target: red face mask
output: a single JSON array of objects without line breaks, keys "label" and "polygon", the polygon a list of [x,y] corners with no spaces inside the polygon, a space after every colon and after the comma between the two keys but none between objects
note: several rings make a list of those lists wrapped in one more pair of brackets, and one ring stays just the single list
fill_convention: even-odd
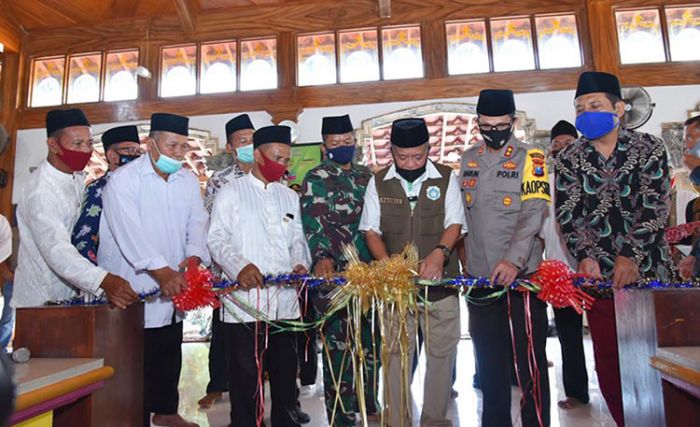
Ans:
[{"label": "red face mask", "polygon": [[72,171],[77,172],[81,171],[85,168],[89,161],[92,155],[92,151],[86,152],[71,150],[61,146],[63,153],[58,156]]},{"label": "red face mask", "polygon": [[260,153],[263,158],[265,163],[259,166],[261,172],[265,179],[269,182],[276,182],[280,180],[283,176],[287,169],[287,166],[273,161],[267,157],[260,150]]}]

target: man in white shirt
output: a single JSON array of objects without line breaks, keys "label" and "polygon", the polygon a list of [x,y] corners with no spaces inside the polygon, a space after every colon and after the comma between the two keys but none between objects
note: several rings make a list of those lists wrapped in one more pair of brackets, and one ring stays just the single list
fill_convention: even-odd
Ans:
[{"label": "man in white shirt", "polygon": [[78,109],[48,111],[46,118],[48,156],[31,175],[18,203],[17,217],[20,236],[19,254],[12,304],[16,307],[40,306],[48,301],[70,299],[80,292],[98,296],[104,294],[117,307],[124,308],[137,300],[137,296],[129,286],[128,282],[83,258],[71,242],[71,232],[77,220],[84,189],[84,176],[82,171],[89,161],[93,150],[93,141],[90,124],[82,111]]},{"label": "man in white shirt", "polygon": [[[380,260],[401,252],[407,243],[415,243],[422,261],[419,272],[420,279],[435,280],[457,276],[459,272],[457,252],[453,250],[456,243],[466,232],[466,221],[457,178],[451,168],[429,161],[429,133],[424,119],[404,119],[393,122],[391,134],[391,150],[395,164],[378,172],[368,183],[359,230],[365,232],[366,241],[373,258]],[[409,349],[400,348],[400,333],[393,333],[386,337],[390,352],[389,360],[382,360],[382,365],[388,372],[389,383],[385,385],[385,401],[389,414],[389,426],[412,426],[412,398],[410,388],[412,371],[401,363],[403,351],[408,351],[408,360],[412,362],[416,344],[416,318],[425,337],[427,360],[423,408],[421,416],[421,426],[452,426],[447,416],[447,409],[451,396],[451,384],[460,332],[458,290],[436,286],[429,288],[427,295],[429,305],[419,305],[418,313],[407,318]],[[388,320],[396,331],[399,323],[392,315]]]},{"label": "man in white shirt", "polygon": [[[277,285],[267,287],[262,276],[293,273],[305,275],[310,264],[310,255],[302,228],[299,199],[295,192],[279,183],[288,166],[291,154],[291,132],[287,126],[269,126],[257,130],[254,135],[254,163],[251,173],[230,182],[220,189],[213,208],[208,241],[213,260],[219,265],[229,280],[239,280],[240,288],[223,300],[222,319],[224,327],[230,390],[236,392],[231,394],[231,422],[241,426],[255,426],[263,411],[263,398],[257,385],[262,381],[263,363],[269,371],[272,400],[272,426],[299,426],[295,418],[297,361],[295,333],[291,332],[279,332],[274,329],[274,321],[300,318],[300,312],[296,289]],[[269,323],[259,321],[264,316]]]},{"label": "man in white shirt", "polygon": [[[563,409],[570,409],[589,402],[588,381],[583,343],[583,317],[572,308],[568,307],[563,309],[554,308],[554,313],[557,335],[561,345],[562,357],[562,370],[564,387],[566,399],[558,402],[558,406]],[[564,239],[561,233],[556,218],[554,199],[549,206],[544,219],[541,234],[545,243],[545,259],[562,261],[573,271],[577,271],[577,263],[568,250]],[[555,163],[557,154],[578,138],[578,133],[574,125],[561,119],[551,130],[549,156]],[[555,176],[553,167],[548,177],[551,189],[555,187]]]},{"label": "man in white shirt", "polygon": [[14,274],[10,266],[9,259],[12,253],[12,231],[8,220],[2,215],[0,215],[0,353],[4,352],[8,345],[13,333],[14,321],[14,309],[10,305],[12,294]]},{"label": "man in white shirt", "polygon": [[145,293],[159,288],[162,295],[145,303],[144,359],[144,425],[150,425],[150,412],[155,413],[152,420],[155,425],[177,427],[192,427],[197,425],[184,420],[177,412],[179,400],[178,385],[180,376],[183,313],[176,311],[171,297],[181,292],[186,286],[183,271],[192,260],[206,264],[210,262],[206,241],[208,219],[197,178],[191,171],[182,168],[183,159],[190,148],[188,141],[188,118],[166,113],[156,113],[151,116],[150,134],[147,139],[148,153],[113,172],[103,194],[104,211],[102,217],[98,264],[110,271],[125,276],[137,292]]}]

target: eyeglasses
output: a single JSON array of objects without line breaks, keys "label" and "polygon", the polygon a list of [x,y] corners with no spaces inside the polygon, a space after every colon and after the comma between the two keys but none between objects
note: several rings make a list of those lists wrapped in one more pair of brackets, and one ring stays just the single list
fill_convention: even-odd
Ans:
[{"label": "eyeglasses", "polygon": [[478,123],[477,124],[481,132],[482,131],[503,131],[507,130],[511,128],[513,124],[513,122],[509,122],[507,123],[501,123],[494,125],[493,125]]},{"label": "eyeglasses", "polygon": [[130,147],[132,148],[118,148],[113,151],[117,152],[118,154],[129,155],[139,155],[143,153],[142,149],[139,147],[140,148],[136,148]]}]

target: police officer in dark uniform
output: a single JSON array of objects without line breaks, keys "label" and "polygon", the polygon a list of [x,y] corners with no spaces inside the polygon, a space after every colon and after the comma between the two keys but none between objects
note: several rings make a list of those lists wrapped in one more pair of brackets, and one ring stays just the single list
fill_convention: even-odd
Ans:
[{"label": "police officer in dark uniform", "polygon": [[[538,237],[550,198],[544,152],[520,141],[514,136],[515,114],[516,110],[512,90],[485,90],[480,93],[477,108],[478,124],[483,140],[463,153],[460,176],[468,230],[466,240],[466,273],[472,276],[490,278],[492,282],[505,286],[520,278],[525,278],[534,272],[542,260],[543,244]],[[511,426],[511,369],[514,349],[517,362],[517,372],[523,393],[522,426],[549,425],[550,397],[545,348],[547,333],[546,305],[533,294],[511,291],[497,299],[483,299],[494,291],[489,289],[474,289],[469,298],[481,299],[478,304],[469,303],[469,329],[473,340],[483,395],[483,426]]]}]

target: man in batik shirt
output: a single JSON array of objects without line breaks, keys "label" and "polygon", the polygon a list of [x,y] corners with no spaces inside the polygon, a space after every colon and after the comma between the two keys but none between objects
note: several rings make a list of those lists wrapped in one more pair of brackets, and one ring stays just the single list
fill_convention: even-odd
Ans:
[{"label": "man in batik shirt", "polygon": [[[578,263],[578,272],[586,276],[611,280],[616,290],[641,278],[657,278],[662,281],[672,280],[674,275],[669,248],[663,236],[669,213],[670,185],[667,155],[663,142],[654,136],[625,129],[620,125],[624,110],[619,81],[616,76],[598,72],[585,72],[580,76],[575,101],[577,117],[576,126],[583,136],[559,154],[556,164],[556,199],[557,219],[570,252]],[[618,426],[624,426],[620,373],[613,298],[598,298],[588,314],[588,318],[594,346],[595,363],[601,390],[610,411]]]},{"label": "man in batik shirt", "polygon": [[72,243],[82,255],[96,265],[97,261],[97,253],[99,242],[99,229],[102,210],[102,192],[109,179],[111,172],[139,157],[142,153],[137,127],[133,125],[111,128],[102,135],[102,142],[108,169],[104,175],[87,186],[81,208],[80,216],[73,229],[72,238]]},{"label": "man in batik shirt", "polygon": [[[215,197],[218,190],[224,185],[232,179],[238,178],[251,170],[253,162],[253,136],[255,129],[248,115],[242,114],[228,121],[225,126],[227,138],[225,152],[218,156],[207,161],[209,167],[217,169],[208,180],[205,192],[205,208],[211,213]],[[213,167],[212,164],[218,164]]]},{"label": "man in batik shirt", "polygon": [[[302,186],[301,208],[304,231],[307,238],[313,262],[314,276],[328,276],[344,271],[348,261],[341,252],[344,244],[355,245],[361,260],[367,262],[372,260],[363,235],[357,232],[363,208],[365,190],[371,176],[369,169],[363,166],[353,164],[355,145],[352,124],[348,115],[339,117],[327,117],[323,119],[322,132],[323,144],[321,148],[325,156],[323,163],[307,173]],[[328,421],[334,426],[355,426],[355,413],[358,409],[349,344],[347,311],[340,311],[325,322],[322,332],[324,345],[324,388]],[[370,322],[364,322],[362,334],[366,363],[365,392],[368,414],[377,413],[374,385],[374,380],[379,368],[378,354],[372,348],[373,337]],[[328,304],[327,294],[330,289],[319,289],[312,299],[319,316],[325,315]]]}]

